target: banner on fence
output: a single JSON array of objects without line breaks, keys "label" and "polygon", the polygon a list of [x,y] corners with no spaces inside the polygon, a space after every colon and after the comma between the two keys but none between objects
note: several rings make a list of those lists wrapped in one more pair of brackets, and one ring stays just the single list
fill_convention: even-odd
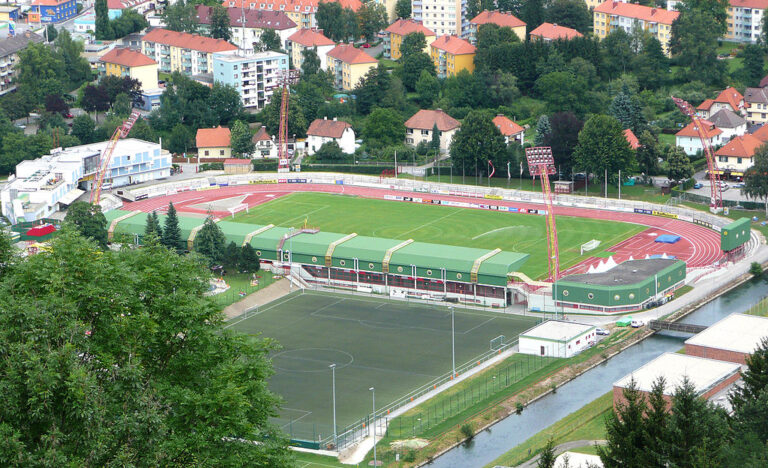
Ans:
[{"label": "banner on fence", "polygon": [[662,217],[673,219],[677,219],[679,215],[672,213],[662,211],[654,210],[653,209],[652,214],[652,215]]},{"label": "banner on fence", "polygon": [[278,182],[277,180],[273,179],[262,179],[260,180],[251,180],[250,179],[249,184],[277,184]]},{"label": "banner on fence", "polygon": [[706,227],[710,229],[713,229],[713,224],[709,222],[695,218],[694,218],[692,222],[695,224],[700,225]]}]

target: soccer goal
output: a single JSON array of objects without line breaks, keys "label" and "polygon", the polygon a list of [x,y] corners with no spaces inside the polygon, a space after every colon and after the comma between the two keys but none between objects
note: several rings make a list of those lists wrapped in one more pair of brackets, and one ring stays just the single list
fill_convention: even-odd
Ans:
[{"label": "soccer goal", "polygon": [[231,214],[232,218],[234,218],[235,214],[239,212],[244,211],[249,212],[249,205],[245,204],[239,204],[235,206],[228,208],[228,210]]},{"label": "soccer goal", "polygon": [[501,335],[497,337],[490,340],[490,349],[491,351],[495,351],[501,349],[504,345],[505,339],[505,335]]},{"label": "soccer goal", "polygon": [[585,252],[590,251],[595,249],[600,245],[601,241],[593,239],[581,245],[581,248],[580,255],[583,255]]}]

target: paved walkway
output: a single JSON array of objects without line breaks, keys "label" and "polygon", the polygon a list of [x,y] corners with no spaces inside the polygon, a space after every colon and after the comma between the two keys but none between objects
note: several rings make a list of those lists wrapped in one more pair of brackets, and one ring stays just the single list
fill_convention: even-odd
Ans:
[{"label": "paved walkway", "polygon": [[251,294],[239,301],[227,307],[223,310],[227,320],[229,320],[242,314],[247,310],[264,305],[290,293],[288,280],[283,278],[270,285]]},{"label": "paved walkway", "polygon": [[[604,440],[580,440],[574,441],[566,442],[555,447],[555,454],[559,455],[572,449],[592,445],[602,445],[607,442]],[[536,468],[540,455],[536,455],[535,457],[520,465],[516,468]]]}]

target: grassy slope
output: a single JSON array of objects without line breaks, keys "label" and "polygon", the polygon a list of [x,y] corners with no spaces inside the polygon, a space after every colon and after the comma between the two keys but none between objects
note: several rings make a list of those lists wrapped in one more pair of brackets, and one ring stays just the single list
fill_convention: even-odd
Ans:
[{"label": "grassy slope", "polygon": [[224,277],[225,282],[230,286],[229,290],[211,297],[215,302],[223,307],[228,306],[243,299],[246,296],[240,296],[241,291],[248,295],[273,283],[274,281],[272,273],[267,271],[260,271],[255,274],[260,277],[258,286],[250,286],[251,274],[229,274]]},{"label": "grassy slope", "polygon": [[[251,209],[249,213],[240,213],[235,217],[236,222],[285,226],[300,226],[307,218],[309,224],[325,231],[400,239],[412,238],[417,241],[490,249],[497,248],[508,251],[527,253],[532,255],[521,271],[536,279],[546,274],[546,238],[544,217],[540,216],[418,204],[313,193],[294,193]],[[563,269],[581,261],[579,246],[592,239],[599,239],[606,248],[644,230],[642,226],[576,217],[557,217],[560,248],[560,264]]]},{"label": "grassy slope", "polygon": [[296,460],[295,467],[300,468],[323,468],[327,467],[334,468],[348,468],[352,465],[345,465],[341,463],[334,457],[318,455],[309,453],[299,452],[294,452],[294,456]]}]

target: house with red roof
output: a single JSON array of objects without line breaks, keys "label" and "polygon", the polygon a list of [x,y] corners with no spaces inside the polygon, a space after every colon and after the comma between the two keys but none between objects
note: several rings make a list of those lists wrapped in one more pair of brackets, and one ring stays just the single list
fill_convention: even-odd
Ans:
[{"label": "house with red roof", "polygon": [[[248,10],[281,11],[285,13],[291,20],[295,22],[298,28],[317,28],[317,23],[315,17],[319,4],[321,0],[224,0],[221,4],[225,7]],[[361,0],[322,0],[325,1],[333,1],[340,4],[344,8],[348,8],[356,12],[362,5]]]},{"label": "house with red roof", "polygon": [[316,119],[310,125],[307,131],[307,153],[311,155],[315,154],[325,143],[336,142],[344,153],[349,154],[353,154],[355,150],[355,135],[354,131],[349,123],[342,121],[338,121],[336,117],[329,121],[326,116],[322,119]]},{"label": "house with red roof", "polygon": [[579,31],[561,25],[545,22],[540,25],[532,31],[531,31],[529,35],[532,40],[534,39],[541,40],[546,42],[558,40],[568,40],[584,36]]},{"label": "house with red roof", "polygon": [[335,42],[323,35],[322,29],[299,29],[286,39],[286,49],[292,60],[294,69],[300,70],[303,63],[304,57],[303,53],[305,49],[315,49],[320,61],[320,69],[327,69],[327,53],[336,46]]},{"label": "house with red roof", "polygon": [[230,141],[231,133],[229,128],[219,126],[214,128],[201,128],[197,130],[196,137],[196,145],[198,152],[198,157],[201,162],[215,160],[217,161],[231,158],[231,154]]},{"label": "house with red roof", "polygon": [[273,136],[269,135],[264,125],[260,128],[251,139],[255,146],[254,157],[267,158],[278,158],[278,149]]},{"label": "house with red roof", "polygon": [[361,49],[356,48],[352,45],[348,44],[339,44],[327,53],[327,70],[333,75],[336,88],[348,91],[352,91],[371,69],[377,67],[378,61]]},{"label": "house with red roof", "polygon": [[28,22],[33,23],[52,24],[67,20],[77,15],[76,0],[32,0],[28,14]]},{"label": "house with red roof", "polygon": [[637,25],[658,39],[666,55],[670,56],[669,45],[671,37],[671,26],[681,13],[677,11],[671,11],[660,8],[646,6],[633,3],[626,3],[615,0],[607,0],[593,9],[593,32],[596,37],[603,39],[614,29],[619,28],[624,29],[627,33],[631,33],[633,27]]},{"label": "house with red roof", "polygon": [[118,77],[127,76],[140,82],[142,90],[154,89],[158,87],[158,63],[153,59],[137,51],[126,48],[115,48],[102,56],[99,60],[99,71],[101,76],[114,76]]},{"label": "house with red roof", "polygon": [[487,10],[482,12],[470,20],[469,29],[469,40],[471,44],[475,45],[477,41],[477,32],[480,26],[487,24],[495,24],[501,27],[509,27],[519,38],[521,42],[525,41],[526,31],[526,23],[509,13],[503,13],[499,11],[491,11]]},{"label": "house with red roof", "polygon": [[[676,134],[676,146],[682,147],[687,155],[692,156],[703,150],[701,140],[699,134],[699,129],[694,122],[691,122]],[[722,136],[723,131],[719,129],[711,122],[702,119],[703,126],[702,131],[710,146],[714,147],[723,143]]]},{"label": "house with red roof", "polygon": [[623,132],[626,139],[630,146],[633,150],[636,150],[641,146],[637,137],[631,129],[625,129]]},{"label": "house with red roof", "polygon": [[460,127],[461,123],[440,109],[432,110],[421,109],[405,122],[406,132],[406,136],[405,143],[412,146],[416,146],[422,142],[431,143],[432,139],[432,133],[436,125],[439,133],[440,143],[440,152],[447,152],[450,146],[453,137]]},{"label": "house with red roof", "polygon": [[727,31],[725,37],[727,40],[748,43],[756,43],[762,36],[763,19],[768,5],[768,0],[729,0],[729,4],[727,10]]},{"label": "house with red roof", "polygon": [[108,12],[109,19],[114,19],[120,17],[125,10],[133,10],[142,15],[155,8],[155,4],[154,0],[107,0]]},{"label": "house with red roof", "polygon": [[475,46],[463,39],[453,36],[446,35],[438,38],[430,45],[431,55],[433,61],[437,72],[438,77],[443,78],[454,76],[463,70],[468,70],[471,74],[474,70],[474,59],[476,51]]},{"label": "house with red roof", "polygon": [[398,61],[402,56],[400,48],[405,37],[410,34],[415,33],[423,33],[426,41],[425,53],[429,53],[429,46],[436,38],[435,32],[425,27],[421,22],[411,19],[398,19],[389,26],[385,31],[386,35],[384,41],[384,56]]},{"label": "house with red roof", "polygon": [[194,75],[212,73],[213,69],[213,62],[212,55],[216,53],[233,52],[237,50],[236,46],[222,39],[215,39],[199,35],[158,28],[151,31],[142,37],[141,44],[143,54],[150,57],[159,63],[159,71],[167,73],[177,71],[189,76]]},{"label": "house with red roof", "polygon": [[744,97],[739,91],[732,87],[729,87],[719,93],[715,99],[707,99],[700,104],[696,109],[698,114],[707,119],[723,108],[738,114],[743,114],[747,105]]},{"label": "house with red roof", "polygon": [[767,143],[754,134],[746,134],[741,136],[737,136],[733,138],[725,145],[714,153],[718,162],[718,168],[726,178],[735,177],[743,177],[745,171],[753,165],[753,157],[757,148]]},{"label": "house with red roof", "polygon": [[[238,8],[227,7],[226,10],[228,14],[230,23],[230,29],[232,36],[230,40],[241,49],[249,52],[254,50],[253,44],[260,41],[262,33],[267,30],[274,31],[280,38],[281,47],[286,49],[286,40],[298,30],[297,25],[284,11],[252,10],[242,10]],[[213,7],[204,5],[196,5],[198,23],[200,32],[205,34],[209,34]]]},{"label": "house with red roof", "polygon": [[505,138],[505,142],[508,144],[513,141],[522,145],[525,137],[525,129],[521,126],[502,114],[498,114],[493,120],[494,124]]}]

